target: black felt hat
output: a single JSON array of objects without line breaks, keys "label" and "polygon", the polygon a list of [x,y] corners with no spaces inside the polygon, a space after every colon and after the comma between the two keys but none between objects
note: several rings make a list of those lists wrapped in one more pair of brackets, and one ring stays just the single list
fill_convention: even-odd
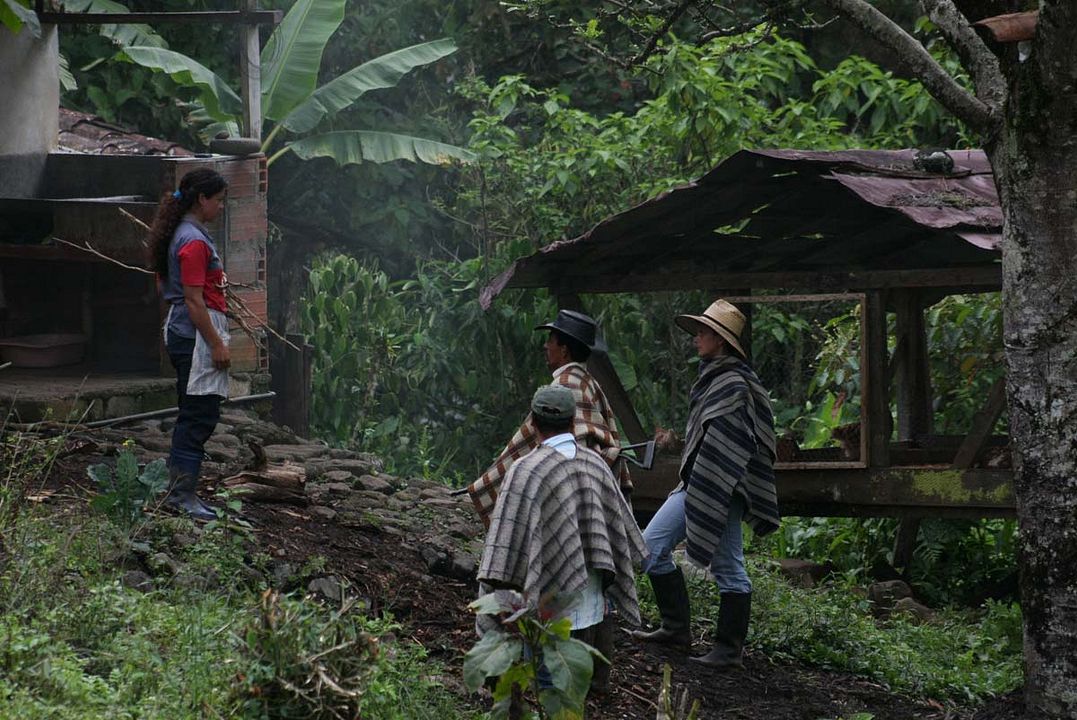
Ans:
[{"label": "black felt hat", "polygon": [[578,341],[594,351],[604,349],[604,345],[597,334],[597,326],[595,320],[589,316],[579,312],[561,309],[553,322],[537,326],[535,330],[555,330]]}]

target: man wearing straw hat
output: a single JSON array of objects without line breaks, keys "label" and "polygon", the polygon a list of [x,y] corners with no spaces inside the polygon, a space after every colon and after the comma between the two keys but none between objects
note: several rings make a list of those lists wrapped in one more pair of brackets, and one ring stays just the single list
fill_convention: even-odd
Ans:
[{"label": "man wearing straw hat", "polygon": [[[604,352],[605,347],[598,335],[595,320],[585,314],[569,310],[560,310],[554,321],[534,328],[549,331],[543,347],[548,368],[552,373],[552,383],[568,387],[576,399],[576,410],[571,433],[584,446],[600,454],[612,468],[623,492],[628,496],[633,485],[624,462],[618,463],[620,455],[620,440],[609,403],[597,380],[588,371],[585,364],[593,351]],[[489,527],[500,486],[513,463],[540,445],[541,440],[530,414],[491,466],[466,489],[485,527]]]},{"label": "man wearing straw hat", "polygon": [[[681,481],[643,531],[650,557],[643,563],[654,590],[662,621],[658,630],[632,632],[636,638],[690,649],[690,606],[683,574],[672,559],[672,550],[687,539],[687,557],[692,563],[710,571],[721,592],[713,649],[691,660],[718,669],[743,668],[742,654],[750,617],[752,585],[745,568],[741,531],[742,519],[760,536],[776,530],[780,523],[774,480],[775,439],[769,395],[748,363],[741,343],[746,317],[731,303],[720,299],[711,304],[702,315],[679,315],[675,320],[679,327],[692,334],[701,361],[698,378],[690,392],[689,415],[679,471]],[[667,447],[676,439],[671,431],[658,429],[657,444]]]}]

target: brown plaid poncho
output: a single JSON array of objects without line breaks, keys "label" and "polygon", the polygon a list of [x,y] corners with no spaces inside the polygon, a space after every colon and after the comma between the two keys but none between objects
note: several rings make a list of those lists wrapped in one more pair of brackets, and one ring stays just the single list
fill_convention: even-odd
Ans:
[{"label": "brown plaid poncho", "polygon": [[604,574],[607,596],[630,623],[639,625],[638,601],[634,581],[634,567],[639,565],[646,552],[644,541],[625,498],[603,457],[581,446],[572,460],[550,447],[542,445],[513,464],[504,481],[487,535],[478,580],[518,588],[533,598],[550,592],[574,594],[586,586],[588,569]]},{"label": "brown plaid poncho", "polygon": [[[576,400],[576,413],[572,433],[580,444],[597,452],[612,468],[620,456],[620,440],[609,403],[599,384],[581,363],[571,363],[557,370],[552,383],[565,385],[572,390]],[[500,486],[513,463],[541,444],[530,413],[500,455],[481,477],[467,488],[477,512],[485,525],[489,527],[491,514],[495,506]],[[616,471],[622,491],[631,492],[632,484],[627,468],[622,461]]]}]

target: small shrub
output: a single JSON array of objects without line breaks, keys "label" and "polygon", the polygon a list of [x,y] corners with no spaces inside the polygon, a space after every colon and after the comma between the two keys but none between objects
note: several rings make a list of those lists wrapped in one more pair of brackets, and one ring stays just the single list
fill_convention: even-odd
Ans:
[{"label": "small shrub", "polygon": [[167,467],[164,459],[157,459],[140,468],[134,454],[127,446],[119,452],[114,468],[104,463],[93,465],[87,468],[87,475],[98,485],[99,493],[91,502],[91,507],[102,513],[117,525],[129,531],[141,520],[145,509],[150,506],[156,497],[167,489],[169,480]]},{"label": "small shrub", "polygon": [[[546,596],[534,603],[515,591],[501,590],[482,596],[468,606],[478,614],[504,616],[500,623],[503,630],[489,630],[465,656],[463,670],[465,685],[474,693],[488,677],[498,678],[492,695],[495,701],[491,714],[494,719],[513,716],[511,708],[521,710],[526,699],[536,711],[523,717],[572,719],[583,718],[584,706],[593,670],[592,654],[601,657],[597,650],[570,636],[571,622],[564,612],[571,604],[570,598],[563,596]],[[549,677],[548,682],[539,682],[544,665]]]}]

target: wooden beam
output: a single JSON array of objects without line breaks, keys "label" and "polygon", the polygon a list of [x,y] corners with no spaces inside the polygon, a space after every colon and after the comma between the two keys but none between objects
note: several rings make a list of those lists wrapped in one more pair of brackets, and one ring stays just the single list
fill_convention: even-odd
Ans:
[{"label": "wooden beam", "polygon": [[971,429],[969,434],[959,447],[953,463],[954,468],[961,470],[969,468],[974,464],[991,437],[993,428],[1006,405],[1006,397],[1005,376],[996,380],[989,391],[987,399],[983,407],[974,416]]},{"label": "wooden beam", "polygon": [[[602,389],[623,432],[631,443],[643,442],[652,439],[653,434],[645,431],[635,411],[630,398],[607,353],[592,353],[588,361],[588,370],[595,377]],[[579,296],[574,294],[559,294],[557,297],[559,308],[586,312]]]},{"label": "wooden beam", "polygon": [[[258,25],[252,23],[245,26],[242,31],[243,41],[241,46],[240,59],[242,94],[244,109],[244,126],[246,137],[261,140],[262,135],[260,42]],[[247,13],[257,12],[257,0],[245,0]]]},{"label": "wooden beam", "polygon": [[271,10],[243,11],[197,11],[109,13],[38,12],[39,20],[43,23],[59,25],[185,23],[234,24],[278,25],[283,17],[283,10]]},{"label": "wooden beam", "polygon": [[290,332],[287,336],[288,341],[303,350],[298,352],[275,337],[269,337],[271,386],[275,393],[272,411],[272,418],[275,423],[290,427],[298,436],[305,437],[309,436],[310,407],[313,346],[306,343],[305,336]]},{"label": "wooden beam", "polygon": [[[1014,517],[1015,509],[1011,471],[1006,469],[977,469],[959,470],[935,466],[888,468],[850,468],[847,464],[835,463],[833,467],[822,466],[809,469],[776,469],[776,482],[780,509],[783,516],[836,517],[902,517],[912,514],[928,517],[963,518]],[[637,512],[654,512],[679,480],[677,474],[679,459],[672,455],[661,455],[651,471],[633,470],[635,486],[632,501]]]},{"label": "wooden beam", "polygon": [[552,287],[556,292],[577,293],[604,293],[672,291],[718,287],[743,287],[835,292],[876,289],[929,287],[960,288],[977,293],[1001,290],[1001,264],[996,264],[950,269],[832,272],[769,272],[763,273],[711,272],[684,265],[682,273],[675,267],[663,273],[606,275],[594,274],[572,274],[573,265],[550,270],[550,276],[529,275],[524,268],[505,286],[512,288]]}]

